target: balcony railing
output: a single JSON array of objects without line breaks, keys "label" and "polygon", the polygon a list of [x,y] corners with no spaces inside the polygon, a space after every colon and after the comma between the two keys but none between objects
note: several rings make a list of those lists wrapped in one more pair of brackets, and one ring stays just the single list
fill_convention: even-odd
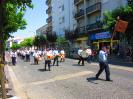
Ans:
[{"label": "balcony railing", "polygon": [[51,2],[51,0],[46,0],[46,4],[49,5]]},{"label": "balcony railing", "polygon": [[45,20],[47,21],[45,22],[50,23],[52,20],[52,16],[51,16]]},{"label": "balcony railing", "polygon": [[52,26],[48,26],[50,27],[47,27],[47,32],[53,31],[52,30]]},{"label": "balcony railing", "polygon": [[78,18],[83,16],[84,14],[84,10],[81,9],[80,11],[75,14],[75,18]]},{"label": "balcony railing", "polygon": [[88,24],[86,27],[86,28],[88,31],[92,30],[101,29],[102,28],[102,24],[100,23],[95,23],[91,24]]},{"label": "balcony railing", "polygon": [[76,5],[82,2],[84,0],[74,0],[74,4]]},{"label": "balcony railing", "polygon": [[85,32],[85,26],[81,27],[79,27],[79,34],[84,34]]},{"label": "balcony railing", "polygon": [[51,13],[52,9],[51,5],[46,11],[46,15],[47,14]]},{"label": "balcony railing", "polygon": [[101,2],[99,2],[95,4],[86,8],[86,13],[89,14],[93,13],[94,12],[102,10],[101,9]]}]

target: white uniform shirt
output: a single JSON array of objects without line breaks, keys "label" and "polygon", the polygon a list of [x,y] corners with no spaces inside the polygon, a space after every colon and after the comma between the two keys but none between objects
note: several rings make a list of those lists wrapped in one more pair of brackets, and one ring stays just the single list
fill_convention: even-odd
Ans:
[{"label": "white uniform shirt", "polygon": [[81,52],[84,50],[80,49],[78,51],[78,55],[82,56],[81,55]]},{"label": "white uniform shirt", "polygon": [[99,61],[102,62],[100,61],[104,62],[107,62],[107,53],[102,50],[99,52]]}]

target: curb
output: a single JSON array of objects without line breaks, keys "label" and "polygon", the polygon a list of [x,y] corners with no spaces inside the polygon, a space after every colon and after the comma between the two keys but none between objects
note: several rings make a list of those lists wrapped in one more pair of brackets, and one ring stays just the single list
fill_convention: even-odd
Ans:
[{"label": "curb", "polygon": [[15,94],[15,96],[11,98],[8,99],[29,99],[26,93],[23,89],[22,85],[18,80],[15,75],[11,67],[7,65],[6,66],[6,70],[8,73],[9,78],[11,85],[12,83],[13,88],[12,88]]}]

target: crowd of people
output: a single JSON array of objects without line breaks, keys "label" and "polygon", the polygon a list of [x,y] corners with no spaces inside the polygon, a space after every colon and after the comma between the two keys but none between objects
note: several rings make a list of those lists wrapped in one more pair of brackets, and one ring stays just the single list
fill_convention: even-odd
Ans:
[{"label": "crowd of people", "polygon": [[[38,65],[39,63],[39,61],[44,61],[44,67],[45,71],[48,65],[48,68],[49,72],[51,69],[51,65],[55,66],[53,65],[59,66],[59,62],[64,62],[65,60],[65,53],[64,49],[59,50],[59,49],[56,48],[54,49],[47,48],[43,50],[36,50],[38,49],[34,50],[23,49],[13,50],[8,52],[8,57],[7,55],[8,59],[7,60],[13,64],[11,65],[14,65],[15,66],[17,62],[17,58],[19,58],[24,61],[26,62],[30,62],[31,64]],[[30,58],[33,57],[33,59]]]}]

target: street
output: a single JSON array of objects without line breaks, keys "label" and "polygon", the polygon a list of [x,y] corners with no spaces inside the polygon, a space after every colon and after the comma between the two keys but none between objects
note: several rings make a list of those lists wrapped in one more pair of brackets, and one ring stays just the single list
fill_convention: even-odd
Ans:
[{"label": "street", "polygon": [[30,62],[25,62],[21,60],[18,58],[16,66],[8,66],[9,72],[14,88],[15,93],[19,98],[19,96],[23,99],[133,99],[133,78],[132,80],[133,74],[133,68],[131,67],[123,67],[114,65],[110,65],[111,76],[112,82],[105,81],[105,75],[104,71],[100,77],[100,81],[95,79],[95,74],[96,74],[99,68],[98,64],[96,63],[92,63],[90,64],[86,63],[85,66],[81,66],[77,65],[78,60],[68,59],[64,62],[59,63],[59,66],[53,66],[51,67],[51,71],[44,71],[44,65],[41,61],[39,65],[33,65],[32,66]]}]

